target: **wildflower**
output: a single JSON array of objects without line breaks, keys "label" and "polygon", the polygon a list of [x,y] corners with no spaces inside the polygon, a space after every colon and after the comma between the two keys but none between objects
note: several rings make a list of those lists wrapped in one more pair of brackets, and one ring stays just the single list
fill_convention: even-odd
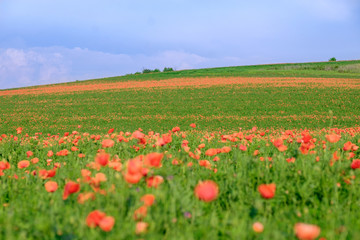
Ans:
[{"label": "wildflower", "polygon": [[26,168],[30,165],[30,162],[27,160],[23,160],[19,162],[18,163],[18,167],[19,169]]},{"label": "wildflower", "polygon": [[109,154],[105,153],[99,153],[95,158],[95,162],[101,165],[102,166],[106,166],[108,163],[110,156]]},{"label": "wildflower", "polygon": [[153,204],[155,200],[155,196],[152,194],[144,194],[146,195],[142,196],[140,200],[143,202],[144,202],[145,207],[146,206],[150,206],[153,205]]},{"label": "wildflower", "polygon": [[200,181],[197,185],[194,190],[195,195],[198,199],[203,201],[208,202],[212,201],[216,199],[218,195],[218,185],[214,182],[210,180],[206,180],[204,181]]},{"label": "wildflower", "polygon": [[135,233],[138,235],[146,232],[149,224],[145,222],[139,221],[141,222],[137,222],[136,225]]},{"label": "wildflower", "polygon": [[113,227],[115,223],[115,219],[111,216],[107,216],[103,218],[99,221],[99,226],[102,230],[107,232],[112,230]]},{"label": "wildflower", "polygon": [[270,199],[274,197],[276,189],[276,184],[272,183],[270,184],[261,184],[258,188],[258,190],[263,198],[268,199]]},{"label": "wildflower", "polygon": [[294,227],[297,238],[301,240],[312,240],[317,238],[320,234],[320,227],[314,225],[302,223],[296,223]]},{"label": "wildflower", "polygon": [[70,194],[72,194],[78,192],[80,189],[80,184],[79,184],[72,181],[68,181],[70,182],[66,183],[64,190],[63,196],[63,200],[66,200]]},{"label": "wildflower", "polygon": [[252,226],[252,227],[254,231],[254,232],[259,233],[263,232],[264,228],[263,224],[259,222],[255,222]]},{"label": "wildflower", "polygon": [[55,192],[57,190],[58,186],[59,185],[55,182],[53,181],[49,181],[45,183],[45,187],[46,191],[51,192]]}]

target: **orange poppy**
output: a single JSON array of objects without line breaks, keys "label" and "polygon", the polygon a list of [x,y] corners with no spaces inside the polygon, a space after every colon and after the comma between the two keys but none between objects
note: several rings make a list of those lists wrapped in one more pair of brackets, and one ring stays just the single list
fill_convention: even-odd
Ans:
[{"label": "orange poppy", "polygon": [[145,203],[143,204],[146,206],[152,206],[155,200],[155,196],[152,194],[144,194],[146,195],[142,196],[140,200]]},{"label": "orange poppy", "polygon": [[55,182],[53,181],[49,181],[45,183],[45,187],[46,191],[51,192],[55,192],[57,190],[58,186],[59,185]]},{"label": "orange poppy", "polygon": [[204,181],[200,181],[197,185],[194,190],[195,195],[198,199],[203,201],[208,202],[215,200],[217,197],[219,192],[218,187],[218,185],[214,182],[210,180],[206,180]]},{"label": "orange poppy", "polygon": [[68,181],[70,182],[66,183],[65,188],[64,186],[63,200],[66,200],[70,194],[72,194],[78,192],[80,189],[80,184],[77,183],[72,181]]},{"label": "orange poppy", "polygon": [[102,219],[106,217],[106,215],[105,213],[98,210],[93,210],[95,211],[90,212],[87,217],[86,219],[86,223],[88,226],[89,227],[93,228],[99,225],[99,224]]},{"label": "orange poppy", "polygon": [[106,153],[100,153],[98,154],[97,154],[95,158],[95,162],[101,165],[101,166],[105,166],[107,165],[110,158],[110,155]]},{"label": "orange poppy", "polygon": [[135,233],[138,235],[146,232],[149,225],[148,223],[140,221],[141,222],[137,222],[136,225]]},{"label": "orange poppy", "polygon": [[99,226],[102,230],[107,232],[112,230],[113,227],[115,223],[115,219],[111,216],[107,216],[103,218],[99,221]]},{"label": "orange poppy", "polygon": [[23,160],[17,163],[19,164],[17,165],[19,169],[26,168],[30,165],[30,162],[27,160]]},{"label": "orange poppy", "polygon": [[270,183],[272,184],[261,184],[258,188],[258,190],[263,198],[268,199],[270,199],[274,197],[275,195],[276,188],[276,184],[274,183]]},{"label": "orange poppy", "polygon": [[301,223],[297,223],[294,227],[297,238],[301,240],[312,240],[317,238],[320,234],[320,227],[316,226],[316,225]]}]

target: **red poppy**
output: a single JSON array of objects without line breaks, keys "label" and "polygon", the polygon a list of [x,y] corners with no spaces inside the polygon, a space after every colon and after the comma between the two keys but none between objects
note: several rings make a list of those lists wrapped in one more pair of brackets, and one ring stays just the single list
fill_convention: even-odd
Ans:
[{"label": "red poppy", "polygon": [[215,200],[217,197],[219,192],[218,189],[218,185],[214,182],[210,180],[206,180],[204,181],[200,181],[197,185],[194,190],[195,195],[198,199],[203,201],[208,202]]},{"label": "red poppy", "polygon": [[30,165],[30,162],[27,160],[23,160],[17,163],[19,164],[17,165],[19,169],[26,168]]},{"label": "red poppy", "polygon": [[294,227],[297,238],[301,240],[312,240],[317,238],[320,234],[320,227],[316,226],[316,225],[301,223],[297,223]]},{"label": "red poppy", "polygon": [[102,230],[107,232],[112,230],[113,227],[115,223],[115,219],[111,216],[107,216],[103,218],[99,221],[99,226]]},{"label": "red poppy", "polygon": [[53,181],[49,181],[45,183],[45,187],[46,191],[51,192],[55,192],[57,190],[58,186],[59,185],[55,182]]},{"label": "red poppy", "polygon": [[354,159],[351,164],[351,168],[354,169],[359,169],[360,167],[360,159]]},{"label": "red poppy", "polygon": [[93,210],[95,211],[90,212],[87,217],[86,219],[86,223],[88,226],[89,227],[93,228],[99,225],[99,224],[102,219],[106,217],[106,215],[105,213],[98,210]]},{"label": "red poppy", "polygon": [[144,202],[145,207],[146,206],[150,206],[153,205],[153,204],[155,200],[155,196],[152,194],[144,194],[146,195],[142,196],[140,200],[143,202]]},{"label": "red poppy", "polygon": [[78,192],[80,189],[80,184],[77,183],[72,181],[68,181],[70,182],[66,183],[64,190],[63,196],[63,200],[66,200],[70,194],[72,194]]},{"label": "red poppy", "polygon": [[110,158],[110,155],[106,153],[99,153],[95,158],[95,162],[101,165],[101,166],[105,166],[107,165]]},{"label": "red poppy", "polygon": [[276,189],[276,184],[274,183],[270,183],[272,184],[261,184],[258,188],[258,190],[263,198],[268,199],[270,199],[274,197]]}]

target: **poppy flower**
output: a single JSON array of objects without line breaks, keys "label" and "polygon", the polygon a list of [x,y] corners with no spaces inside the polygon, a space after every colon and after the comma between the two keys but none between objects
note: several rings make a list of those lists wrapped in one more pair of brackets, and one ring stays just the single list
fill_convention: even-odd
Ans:
[{"label": "poppy flower", "polygon": [[142,206],[140,207],[134,211],[134,215],[133,216],[134,220],[139,221],[137,220],[141,220],[146,217],[147,213],[147,206]]},{"label": "poppy flower", "polygon": [[316,225],[301,223],[297,223],[294,227],[297,238],[301,240],[312,240],[317,238],[320,234],[320,227],[316,226]]},{"label": "poppy flower", "polygon": [[66,183],[64,190],[63,196],[63,200],[66,200],[70,194],[72,194],[78,192],[80,189],[80,184],[77,183],[72,181],[68,181],[70,182]]},{"label": "poppy flower", "polygon": [[149,224],[145,222],[139,221],[141,222],[137,222],[136,225],[135,233],[138,235],[146,232]]},{"label": "poppy flower", "polygon": [[331,135],[326,135],[326,139],[331,143],[335,143],[339,141],[341,137],[341,135],[333,134],[329,134]]},{"label": "poppy flower", "polygon": [[189,125],[191,126],[189,127],[196,128],[196,124],[194,123],[193,123]]},{"label": "poppy flower", "polygon": [[107,216],[103,218],[99,221],[99,226],[102,230],[107,232],[112,230],[113,227],[115,223],[115,219],[111,216]]},{"label": "poppy flower", "polygon": [[176,126],[178,127],[174,127],[172,130],[173,133],[174,131],[174,133],[178,131],[180,131],[180,127]]},{"label": "poppy flower", "polygon": [[163,153],[159,153],[155,152],[153,153],[147,154],[144,159],[144,162],[145,166],[154,167],[161,167],[161,161],[164,155]]},{"label": "poppy flower", "polygon": [[162,183],[163,183],[164,180],[162,176],[157,175],[157,176],[150,177],[146,179],[147,185],[148,187],[152,187],[156,188]]},{"label": "poppy flower", "polygon": [[5,170],[10,168],[10,166],[9,162],[4,161],[0,161],[0,170]]},{"label": "poppy flower", "polygon": [[254,232],[259,233],[263,232],[264,228],[263,224],[259,222],[255,222],[252,226],[252,227],[254,231]]},{"label": "poppy flower", "polygon": [[81,193],[79,194],[77,199],[78,203],[83,204],[88,200],[95,200],[95,194],[93,192],[90,192],[86,193]]},{"label": "poppy flower", "polygon": [[211,148],[213,149],[210,149],[206,150],[205,155],[209,156],[213,156],[217,154],[217,149]]},{"label": "poppy flower", "polygon": [[105,213],[98,210],[93,210],[95,211],[90,212],[87,217],[86,220],[86,225],[87,223],[88,227],[93,228],[99,225],[100,221],[104,218],[107,216],[106,215]]},{"label": "poppy flower", "polygon": [[261,184],[258,188],[258,190],[263,198],[268,199],[270,199],[274,197],[276,189],[276,184],[272,183],[270,184]]},{"label": "poppy flower", "polygon": [[352,163],[351,162],[351,167],[352,169],[356,169],[360,168],[360,159],[354,159]]},{"label": "poppy flower", "polygon": [[145,203],[143,204],[146,206],[152,206],[155,200],[155,196],[152,194],[144,194],[146,195],[142,196],[140,200]]},{"label": "poppy flower", "polygon": [[51,151],[48,151],[47,155],[48,157],[52,157],[54,155],[53,151],[49,150]]},{"label": "poppy flower", "polygon": [[37,158],[33,158],[32,160],[31,158],[31,163],[34,164],[38,163],[39,161],[39,159]]},{"label": "poppy flower", "polygon": [[95,162],[101,165],[101,166],[105,166],[107,165],[110,158],[110,155],[106,153],[99,153],[95,158]]},{"label": "poppy flower", "polygon": [[245,151],[247,150],[247,147],[243,145],[240,145],[239,148],[240,150]]},{"label": "poppy flower", "polygon": [[18,163],[18,167],[19,169],[26,168],[30,165],[30,162],[27,160],[23,160],[19,162]]},{"label": "poppy flower", "polygon": [[131,184],[135,184],[139,182],[143,176],[141,173],[138,173],[132,174],[128,172],[127,171],[124,175],[124,177],[125,181]]},{"label": "poppy flower", "polygon": [[33,156],[33,152],[31,151],[27,151],[26,153],[27,157],[29,157]]},{"label": "poppy flower", "polygon": [[216,199],[218,195],[218,185],[214,182],[210,180],[206,180],[204,181],[200,181],[197,185],[194,190],[195,195],[198,199],[203,201],[208,202],[212,201]]},{"label": "poppy flower", "polygon": [[209,169],[211,168],[211,163],[207,160],[200,160],[199,163],[199,165]]},{"label": "poppy flower", "polygon": [[113,147],[115,142],[113,140],[109,139],[104,139],[102,142],[102,148],[108,148]]},{"label": "poppy flower", "polygon": [[132,134],[133,139],[134,138],[139,139],[139,140],[144,138],[145,136],[145,134],[137,130]]},{"label": "poppy flower", "polygon": [[21,133],[23,129],[20,127],[19,127],[16,129],[17,133],[17,134],[21,134]]},{"label": "poppy flower", "polygon": [[112,129],[109,129],[108,134],[110,134],[114,132],[114,128],[110,128]]},{"label": "poppy flower", "polygon": [[53,181],[49,181],[45,183],[45,187],[46,191],[51,192],[55,192],[57,190],[58,186],[59,185],[55,182]]}]

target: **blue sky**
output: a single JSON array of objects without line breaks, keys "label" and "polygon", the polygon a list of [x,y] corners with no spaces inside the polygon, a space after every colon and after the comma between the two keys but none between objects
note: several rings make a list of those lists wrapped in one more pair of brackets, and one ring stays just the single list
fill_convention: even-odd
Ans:
[{"label": "blue sky", "polygon": [[325,61],[334,56],[339,60],[360,59],[360,0],[255,0],[251,1],[185,0],[156,0],[152,1],[130,0],[100,0],[0,0],[0,89],[113,76],[140,71],[144,68],[155,68],[172,67],[178,70],[182,69],[286,62]]}]

